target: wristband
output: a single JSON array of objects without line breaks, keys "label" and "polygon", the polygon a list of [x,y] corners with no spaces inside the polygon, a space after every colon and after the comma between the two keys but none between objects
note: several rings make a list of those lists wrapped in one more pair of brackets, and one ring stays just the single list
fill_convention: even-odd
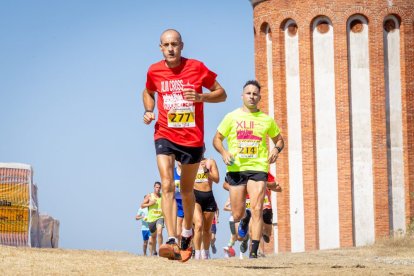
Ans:
[{"label": "wristband", "polygon": [[277,149],[277,150],[279,154],[282,150],[283,149],[277,146],[274,147]]}]

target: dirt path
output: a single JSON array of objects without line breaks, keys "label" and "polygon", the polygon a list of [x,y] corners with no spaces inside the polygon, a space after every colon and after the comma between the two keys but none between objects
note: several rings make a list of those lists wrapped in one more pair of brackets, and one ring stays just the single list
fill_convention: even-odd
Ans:
[{"label": "dirt path", "polygon": [[284,253],[255,260],[245,259],[216,259],[205,261],[191,260],[185,264],[154,257],[144,257],[122,252],[74,250],[52,249],[41,249],[19,248],[0,246],[0,275],[166,275],[212,275],[228,275],[232,276],[247,275],[338,275],[414,275],[414,242],[397,245],[382,244],[370,247],[300,253]]}]

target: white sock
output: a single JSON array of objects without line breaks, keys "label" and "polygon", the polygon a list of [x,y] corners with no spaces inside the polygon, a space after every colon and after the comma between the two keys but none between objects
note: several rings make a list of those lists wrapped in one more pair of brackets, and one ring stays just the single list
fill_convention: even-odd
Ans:
[{"label": "white sock", "polygon": [[195,259],[200,259],[201,257],[201,251],[199,250],[195,250]]},{"label": "white sock", "polygon": [[184,229],[183,227],[181,235],[184,237],[189,238],[187,237],[191,237],[193,233],[192,229]]},{"label": "white sock", "polygon": [[201,259],[206,260],[204,259],[209,259],[209,251],[207,250],[201,250]]}]

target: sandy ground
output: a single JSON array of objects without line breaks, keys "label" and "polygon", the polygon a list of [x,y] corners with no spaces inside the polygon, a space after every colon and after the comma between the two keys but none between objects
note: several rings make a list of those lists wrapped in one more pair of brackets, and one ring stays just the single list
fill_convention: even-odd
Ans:
[{"label": "sandy ground", "polygon": [[299,275],[414,275],[414,239],[406,239],[396,242],[384,242],[369,247],[299,253],[283,253],[254,260],[248,259],[241,260],[237,258],[227,259],[216,259],[200,261],[191,260],[186,263],[181,263],[156,257],[144,257],[122,252],[52,249],[37,249],[0,246],[0,275],[166,275],[209,275]]}]

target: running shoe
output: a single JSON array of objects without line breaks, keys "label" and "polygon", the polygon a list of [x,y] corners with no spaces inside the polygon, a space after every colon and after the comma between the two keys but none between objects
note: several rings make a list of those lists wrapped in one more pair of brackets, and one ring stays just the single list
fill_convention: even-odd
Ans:
[{"label": "running shoe", "polygon": [[167,258],[170,260],[182,260],[182,257],[180,253],[180,249],[174,239],[169,239],[166,244],[161,245],[159,249],[159,256],[162,257]]},{"label": "running shoe", "polygon": [[191,260],[192,254],[192,248],[190,247],[185,250],[180,250],[180,254],[181,258],[179,261],[181,262],[185,262],[189,260],[190,258]]},{"label": "running shoe", "polygon": [[250,259],[257,258],[258,258],[257,254],[253,252],[251,252],[249,256]]},{"label": "running shoe", "polygon": [[234,248],[233,247],[229,247],[229,248],[228,252],[230,257],[235,257],[236,254]]},{"label": "running shoe", "polygon": [[262,236],[264,241],[266,242],[264,243],[269,243],[270,241],[270,237],[267,235],[263,234],[263,236]]},{"label": "running shoe", "polygon": [[192,238],[192,236],[188,237],[181,236],[181,250],[187,250],[189,248],[191,252],[192,250],[192,248],[190,246]]},{"label": "running shoe", "polygon": [[224,258],[229,258],[230,257],[229,254],[229,247],[225,246],[227,247],[223,247],[224,253]]},{"label": "running shoe", "polygon": [[251,217],[251,213],[249,209],[246,209],[246,215],[240,222],[238,228],[238,233],[239,237],[243,238],[246,237],[247,234],[249,229],[249,222]]},{"label": "running shoe", "polygon": [[245,253],[247,251],[248,245],[249,237],[247,234],[247,237],[241,242],[240,247],[240,252]]},{"label": "running shoe", "polygon": [[215,243],[212,243],[211,245],[212,253],[215,254],[217,253],[217,249],[215,245]]}]

